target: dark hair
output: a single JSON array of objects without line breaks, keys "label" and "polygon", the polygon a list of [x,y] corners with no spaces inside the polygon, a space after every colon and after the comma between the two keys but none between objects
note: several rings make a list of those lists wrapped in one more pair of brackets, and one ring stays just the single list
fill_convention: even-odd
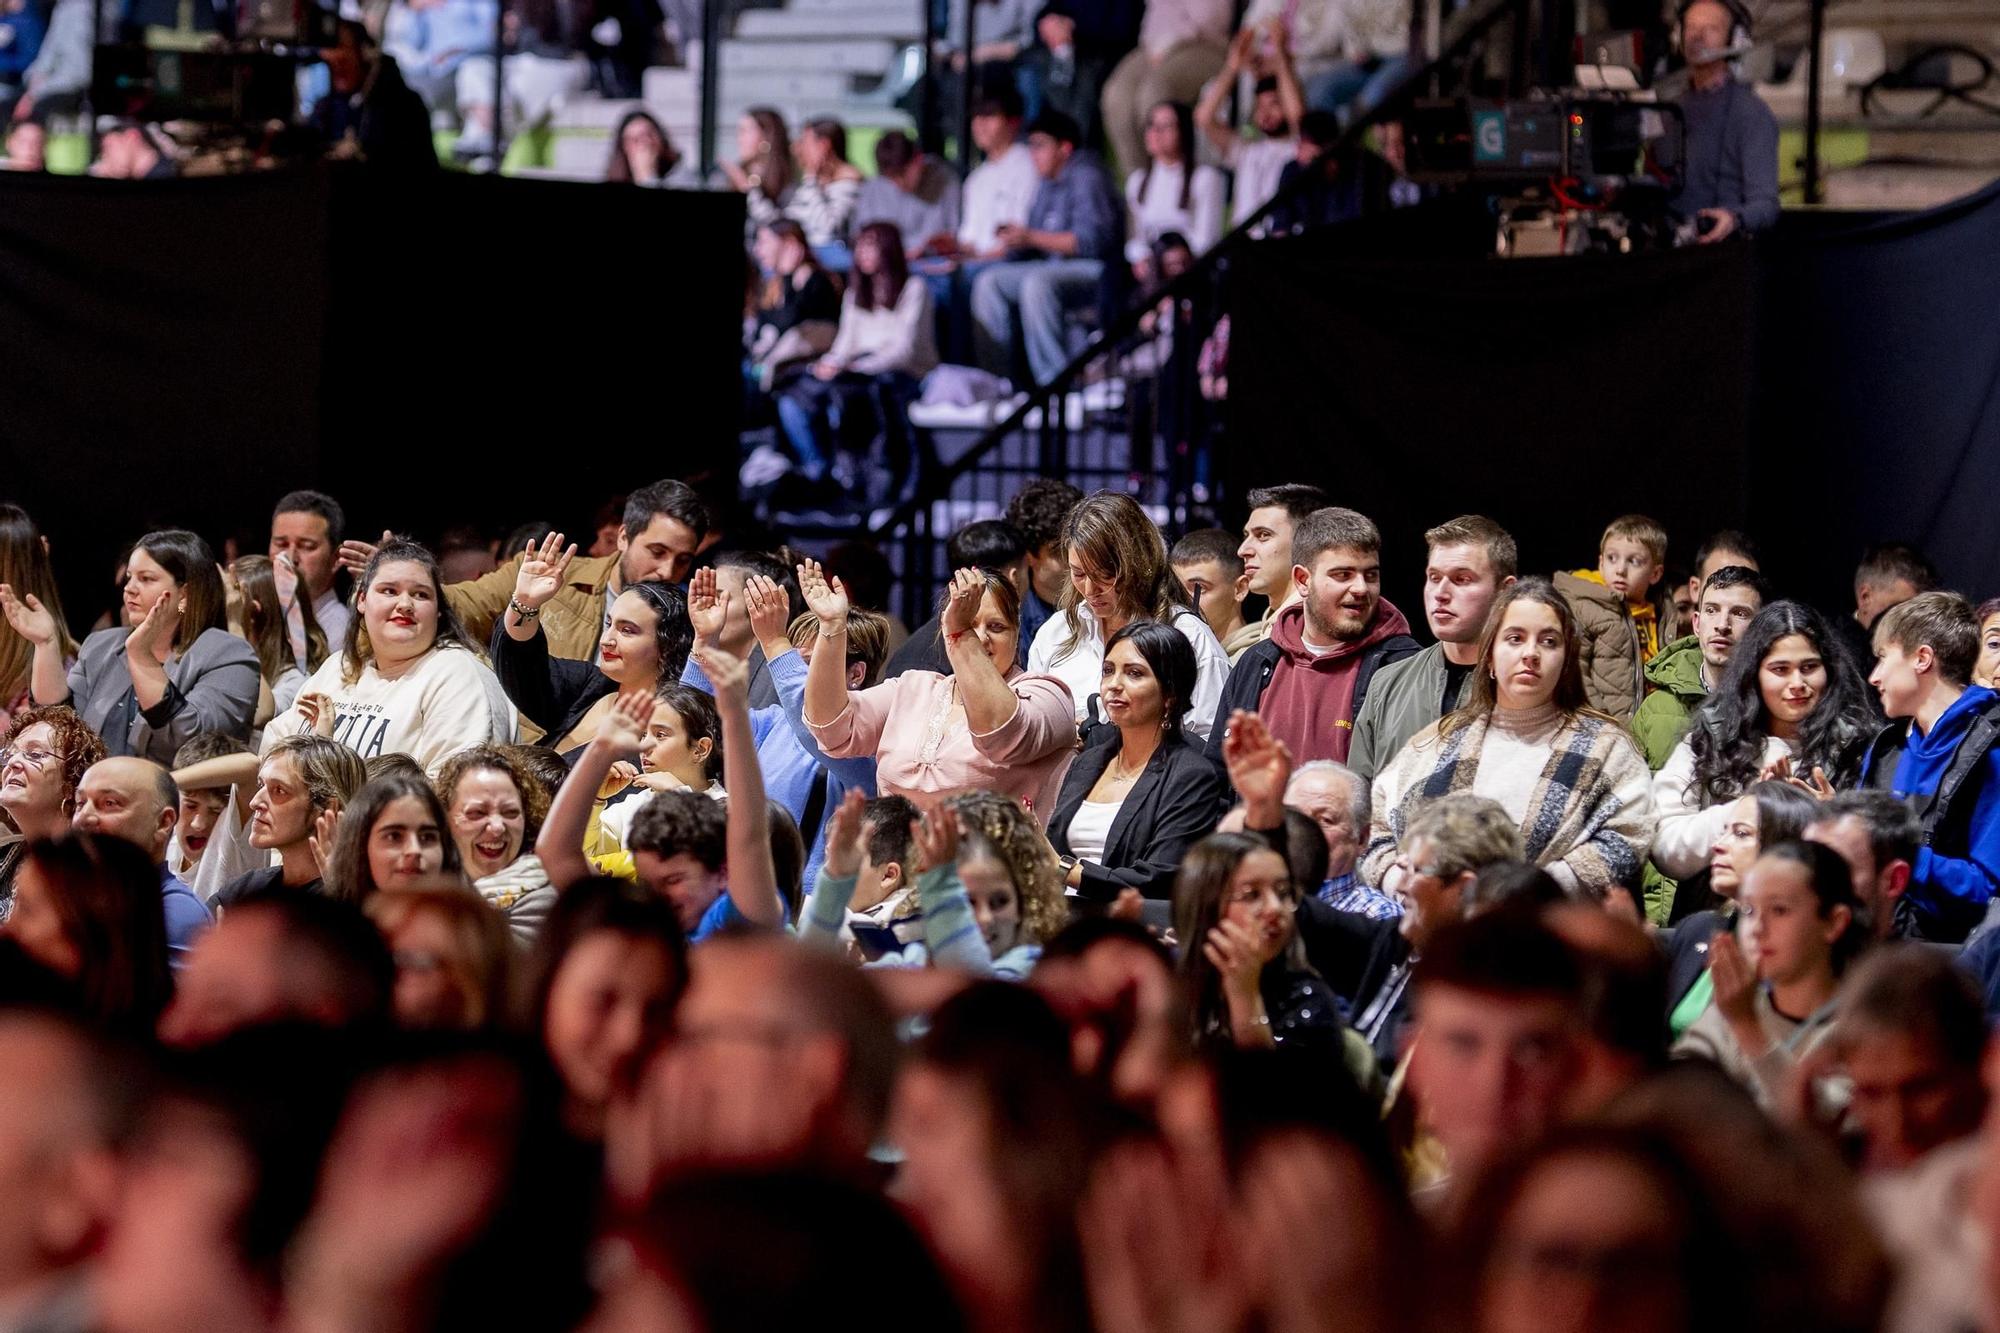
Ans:
[{"label": "dark hair", "polygon": [[329,544],[336,547],[344,539],[345,517],[342,507],[333,497],[315,490],[302,489],[289,492],[278,500],[273,511],[273,520],[287,513],[308,513],[322,518],[327,523]]},{"label": "dark hair", "polygon": [[709,796],[686,790],[656,792],[634,815],[627,836],[628,851],[647,851],[664,858],[686,853],[711,873],[723,870],[727,854],[727,822],[723,807]]},{"label": "dark hair", "polygon": [[1232,578],[1241,573],[1242,561],[1239,551],[1240,544],[1221,528],[1207,528],[1189,532],[1178,540],[1170,550],[1169,563],[1177,567],[1211,560],[1217,563],[1226,577]]},{"label": "dark hair", "polygon": [[[42,533],[28,513],[17,505],[0,502],[0,583],[7,583],[17,597],[34,596],[51,615],[56,627],[56,648],[62,661],[74,659],[77,647],[71,635]],[[34,647],[0,619],[0,697],[13,698],[29,685]]]},{"label": "dark hair", "polygon": [[1295,808],[1285,807],[1283,820],[1284,856],[1301,898],[1317,893],[1328,877],[1330,855],[1324,832],[1314,818]]},{"label": "dark hair", "polygon": [[998,116],[1008,119],[1020,119],[1025,113],[1024,103],[1020,93],[1011,80],[1003,79],[983,84],[973,107],[973,116]]},{"label": "dark hair", "polygon": [[689,528],[699,542],[713,528],[713,517],[708,507],[691,487],[678,480],[664,479],[635,490],[627,497],[623,513],[623,533],[629,539],[636,539],[655,518],[663,515]]},{"label": "dark hair", "polygon": [[406,798],[415,800],[435,822],[441,847],[443,875],[460,876],[462,865],[457,845],[451,834],[449,818],[431,784],[420,776],[389,775],[372,780],[355,793],[350,805],[341,812],[324,883],[330,895],[358,905],[378,889],[367,850],[377,821],[392,803]]},{"label": "dark hair", "polygon": [[[833,545],[821,563],[828,577],[838,576],[847,589],[852,607],[878,614],[886,612],[889,596],[898,578],[887,557],[873,540],[846,540]],[[773,578],[786,590],[795,614],[807,609],[798,589],[795,570],[797,555],[783,550],[784,578]]]},{"label": "dark hair", "polygon": [[998,570],[1022,560],[1028,554],[1025,539],[1019,530],[1005,520],[987,519],[967,524],[951,534],[946,543],[946,562],[952,570],[970,567]]},{"label": "dark hair", "polygon": [[806,857],[806,850],[801,832],[789,809],[775,799],[767,799],[767,832],[777,889],[784,902],[788,921],[799,921],[803,900],[803,874]]},{"label": "dark hair", "polygon": [[1699,590],[1698,597],[1710,590],[1721,590],[1733,587],[1749,588],[1757,595],[1760,606],[1772,600],[1773,591],[1769,583],[1758,570],[1742,565],[1729,565],[1720,567],[1712,573]]},{"label": "dark hair", "polygon": [[634,181],[632,166],[624,145],[625,132],[635,123],[644,122],[651,126],[658,136],[662,147],[659,169],[662,177],[672,172],[682,159],[667,131],[653,115],[643,110],[634,110],[625,115],[619,122],[612,136],[611,151],[604,178],[607,183],[628,184]]},{"label": "dark hair", "polygon": [[1076,147],[1082,143],[1082,131],[1077,121],[1070,116],[1052,107],[1045,106],[1027,126],[1026,136],[1045,135],[1057,141]]},{"label": "dark hair", "polygon": [[539,547],[555,530],[553,524],[543,519],[535,519],[516,526],[501,540],[500,553],[511,558],[512,553],[518,553],[530,546]]},{"label": "dark hair", "polygon": [[80,963],[76,982],[82,1013],[109,1030],[136,1035],[152,1033],[172,994],[168,946],[161,903],[159,866],[138,846],[115,836],[76,832],[53,839],[35,839],[26,845],[17,871],[33,866],[46,886],[49,903]]},{"label": "dark hair", "polygon": [[305,634],[307,651],[305,663],[299,664],[293,654],[289,631],[270,558],[260,553],[240,556],[230,568],[240,584],[245,601],[243,611],[245,634],[259,660],[260,670],[265,682],[273,684],[287,671],[298,665],[309,676],[328,656],[329,646],[315,614],[310,595],[302,592],[296,599]]},{"label": "dark hair", "polygon": [[826,143],[832,158],[837,162],[844,164],[848,163],[847,148],[847,137],[845,127],[839,119],[829,116],[819,116],[804,121],[801,127],[801,134],[810,134]]},{"label": "dark hair", "polygon": [[1865,686],[1844,644],[1816,609],[1785,599],[1764,605],[1745,631],[1719,681],[1693,714],[1688,739],[1695,761],[1690,791],[1702,807],[1739,796],[1759,775],[1771,722],[1760,691],[1761,663],[1781,639],[1797,635],[1807,638],[1825,663],[1826,689],[1800,727],[1791,763],[1802,774],[1821,767],[1835,787],[1851,786],[1856,778],[1864,744],[1875,730]]},{"label": "dark hair", "polygon": [[878,174],[885,177],[892,177],[901,173],[918,156],[919,150],[907,134],[899,130],[891,130],[882,134],[878,139],[874,149],[874,159]]},{"label": "dark hair", "polygon": [[1426,945],[1413,978],[1420,990],[1438,986],[1496,996],[1553,996],[1574,1002],[1582,993],[1583,978],[1579,960],[1565,940],[1530,911],[1499,910],[1481,913],[1444,926]]},{"label": "dark hair", "polygon": [[1908,581],[1918,593],[1936,588],[1940,580],[1936,568],[1920,550],[1902,543],[1883,543],[1867,547],[1858,565],[1855,577],[1856,586],[1881,584],[1897,580]]},{"label": "dark hair", "polygon": [[693,645],[694,637],[685,593],[675,584],[655,579],[628,584],[625,591],[639,595],[656,615],[655,646],[659,661],[658,682],[677,682],[684,669]]},{"label": "dark hair", "polygon": [[792,158],[790,133],[782,113],[769,105],[757,105],[744,110],[743,117],[755,122],[766,140],[766,148],[755,161],[759,187],[770,200],[781,203],[792,183],[794,166]]},{"label": "dark hair", "polygon": [[1569,896],[1544,868],[1523,860],[1502,860],[1477,868],[1473,881],[1464,894],[1461,906],[1464,916],[1502,907],[1525,907],[1537,909],[1567,901]]},{"label": "dark hair", "polygon": [[877,250],[879,269],[874,275],[862,272],[857,262],[852,274],[851,292],[857,307],[864,311],[892,308],[897,304],[910,277],[903,238],[899,228],[893,222],[877,221],[863,226],[855,236],[854,247],[857,253],[864,242],[872,244]]},{"label": "dark hair", "polygon": [[1752,798],[1756,806],[1760,849],[1803,836],[1803,832],[1823,807],[1816,799],[1789,783],[1772,780],[1763,780],[1751,784],[1743,794]]},{"label": "dark hair", "polygon": [[251,753],[250,748],[243,739],[233,734],[216,731],[204,731],[196,734],[176,750],[171,767],[175,771],[214,759],[236,754]]},{"label": "dark hair", "polygon": [[[778,586],[786,594],[789,614],[794,618],[806,609],[798,586],[795,565],[778,553],[768,551],[736,548],[720,551],[714,554],[710,562],[718,571],[733,568],[764,577]],[[842,579],[852,596],[858,596],[851,570],[841,570]],[[827,563],[829,575],[837,571],[835,564],[830,554]]]},{"label": "dark hair", "polygon": [[1084,497],[1079,489],[1065,481],[1051,478],[1041,478],[1026,484],[1010,498],[1003,517],[1018,530],[1030,554],[1041,550],[1052,543],[1060,544],[1069,513]]},{"label": "dark hair", "polygon": [[570,769],[553,750],[545,746],[517,744],[507,744],[494,747],[509,757],[525,777],[532,779],[542,792],[541,805],[546,808],[569,775]]},{"label": "dark hair", "polygon": [[904,869],[906,882],[914,883],[913,838],[911,825],[920,815],[915,805],[906,798],[898,795],[888,795],[871,800],[864,806],[862,827],[866,838],[866,852],[870,862],[877,867],[891,863],[899,864]]},{"label": "dark hair", "polygon": [[634,881],[608,876],[590,876],[574,882],[560,893],[533,944],[528,963],[528,1031],[537,1044],[544,1042],[549,998],[560,970],[577,945],[590,934],[606,932],[656,944],[672,963],[670,1008],[676,1006],[687,982],[686,941],[676,913],[670,902]]},{"label": "dark hair", "polygon": [[[1183,178],[1177,207],[1184,211],[1189,207],[1191,188],[1196,169],[1196,146],[1192,108],[1185,102],[1164,101],[1154,105],[1145,113],[1149,122],[1154,113],[1163,107],[1169,110],[1175,118]],[[1143,201],[1148,195],[1155,164],[1149,153],[1144,167],[1140,170],[1139,198]]]},{"label": "dark hair", "polygon": [[1321,109],[1312,109],[1306,111],[1300,118],[1298,129],[1299,138],[1316,149],[1326,150],[1340,141],[1342,127],[1339,117],[1334,113]]},{"label": "dark hair", "polygon": [[[1693,570],[1698,575],[1700,570],[1716,552],[1728,552],[1745,556],[1753,567],[1761,564],[1759,552],[1753,540],[1740,531],[1725,529],[1711,534],[1697,547],[1693,562]],[[1728,567],[1743,567],[1738,564]]]},{"label": "dark hair", "polygon": [[679,718],[690,749],[695,741],[705,739],[711,741],[711,749],[703,762],[702,775],[712,782],[719,779],[724,770],[723,738],[720,719],[712,695],[663,675],[655,693],[656,701],[671,708]]},{"label": "dark hair", "polygon": [[227,908],[229,921],[257,912],[271,915],[279,927],[285,971],[293,975],[316,968],[322,973],[336,1017],[328,1020],[342,1026],[373,1026],[390,1020],[395,979],[395,963],[382,934],[355,903],[326,894],[276,888],[245,895]]},{"label": "dark hair", "polygon": [[1337,507],[1328,507],[1314,511],[1295,525],[1291,556],[1293,565],[1310,568],[1321,555],[1329,551],[1347,549],[1365,555],[1379,555],[1381,547],[1380,531],[1371,519],[1355,510]]},{"label": "dark hair", "polygon": [[1130,621],[1107,640],[1104,647],[1104,657],[1107,662],[1113,649],[1122,643],[1131,642],[1159,683],[1162,693],[1163,724],[1165,737],[1178,738],[1182,735],[1182,718],[1192,698],[1197,678],[1197,665],[1192,645],[1179,630],[1150,619]]},{"label": "dark hair", "polygon": [[1770,859],[1795,864],[1804,871],[1817,900],[1817,914],[1824,919],[1834,908],[1845,906],[1850,911],[1850,923],[1831,947],[1833,972],[1838,977],[1869,941],[1870,925],[1868,909],[1855,896],[1850,869],[1846,861],[1836,850],[1819,843],[1789,839],[1761,849],[1760,860]]},{"label": "dark hair", "polygon": [[444,594],[445,581],[437,559],[427,547],[400,536],[382,544],[368,561],[354,591],[354,613],[350,618],[343,648],[342,678],[350,686],[359,680],[362,670],[375,656],[366,631],[365,617],[359,610],[360,600],[366,596],[379,570],[388,563],[413,563],[422,567],[433,585],[437,619],[433,650],[453,647],[477,653],[456,609]]},{"label": "dark hair", "polygon": [[1919,944],[1890,942],[1875,949],[1848,975],[1842,989],[1840,1023],[1843,1031],[1860,1028],[1903,1033],[1931,1047],[1938,1056],[1964,1074],[1977,1075],[1987,1047],[1988,1029],[1982,996],[1970,975],[1946,953]]},{"label": "dark hair", "polygon": [[1863,788],[1837,792],[1831,800],[1818,805],[1810,824],[1831,824],[1849,816],[1857,819],[1866,827],[1872,859],[1877,871],[1895,861],[1914,864],[1922,842],[1922,829],[1917,815],[1906,800],[1884,790]]},{"label": "dark hair", "polygon": [[133,552],[143,551],[183,588],[187,609],[181,614],[173,639],[174,646],[184,649],[208,629],[226,629],[226,595],[219,569],[210,547],[198,534],[180,528],[150,532],[134,543]]},{"label": "dark hair", "polygon": [[[1172,902],[1173,929],[1182,946],[1177,970],[1189,1018],[1187,1031],[1197,1042],[1207,1045],[1224,1044],[1230,1031],[1227,1005],[1222,993],[1221,977],[1202,946],[1226,912],[1230,880],[1244,860],[1256,853],[1271,853],[1286,861],[1263,837],[1245,833],[1216,833],[1190,847],[1176,876]],[[1291,972],[1307,970],[1303,948],[1295,929],[1288,947],[1266,964],[1260,985]],[[1303,887],[1293,881],[1289,900],[1296,905]]]},{"label": "dark hair", "polygon": [[1331,499],[1323,489],[1315,485],[1300,483],[1286,483],[1267,487],[1254,488],[1247,492],[1246,505],[1248,510],[1273,507],[1285,509],[1295,523],[1314,512],[1331,506]]},{"label": "dark hair", "polygon": [[1139,948],[1151,956],[1165,971],[1173,972],[1174,956],[1157,936],[1140,923],[1106,916],[1087,916],[1071,921],[1044,944],[1041,961],[1080,959],[1101,943],[1120,942]]},{"label": "dark hair", "polygon": [[1265,75],[1258,77],[1253,86],[1253,96],[1260,96],[1266,93],[1277,93],[1281,86],[1279,81],[1275,75]]}]

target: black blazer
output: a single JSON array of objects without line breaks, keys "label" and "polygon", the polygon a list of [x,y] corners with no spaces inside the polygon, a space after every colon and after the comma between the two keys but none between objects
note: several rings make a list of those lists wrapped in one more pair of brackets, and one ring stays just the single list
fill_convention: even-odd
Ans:
[{"label": "black blazer", "polygon": [[[1193,742],[1180,738],[1166,740],[1157,748],[1118,809],[1107,839],[1103,864],[1084,862],[1079,896],[1089,900],[1110,901],[1125,887],[1137,888],[1146,898],[1170,899],[1181,860],[1189,846],[1212,831],[1224,808],[1226,785],[1222,772]],[[1074,760],[1062,784],[1046,832],[1058,854],[1071,854],[1066,832],[1089,792],[1120,752],[1121,733],[1108,728]]]},{"label": "black blazer", "polygon": [[506,633],[504,618],[494,626],[490,647],[494,667],[503,690],[522,714],[546,732],[540,744],[553,749],[577,724],[599,699],[614,692],[618,686],[592,662],[552,657],[548,651],[548,641],[537,622],[535,634],[528,640],[516,640]]}]

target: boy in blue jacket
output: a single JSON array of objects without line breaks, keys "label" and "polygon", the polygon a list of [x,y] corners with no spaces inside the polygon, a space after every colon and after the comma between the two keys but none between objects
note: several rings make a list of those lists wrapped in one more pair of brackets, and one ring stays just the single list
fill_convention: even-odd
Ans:
[{"label": "boy in blue jacket", "polygon": [[1869,678],[1892,722],[1871,747],[1863,767],[1864,784],[1889,790],[1909,801],[1919,816],[1923,838],[1906,895],[1923,939],[1960,942],[1981,920],[2000,883],[2000,737],[2000,698],[1990,689],[1969,684],[1978,651],[1978,622],[1967,599],[1950,592],[1929,592],[1902,603],[1885,614],[1874,630],[1876,663]]}]

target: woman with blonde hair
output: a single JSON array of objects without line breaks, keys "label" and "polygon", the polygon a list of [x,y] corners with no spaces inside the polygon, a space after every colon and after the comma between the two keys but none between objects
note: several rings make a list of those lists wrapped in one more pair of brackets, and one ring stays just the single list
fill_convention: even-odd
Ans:
[{"label": "woman with blonde hair", "polygon": [[[55,652],[65,667],[75,659],[79,647],[69,632],[49,558],[46,540],[28,513],[16,505],[0,503],[0,592],[19,600],[28,610],[48,612],[55,629]],[[0,620],[0,739],[11,730],[13,714],[34,708],[30,677],[36,645],[6,620]]]},{"label": "woman with blonde hair", "polygon": [[381,889],[365,901],[364,908],[389,945],[396,967],[394,1010],[399,1023],[407,1028],[479,1031],[505,1027],[514,1013],[514,974],[517,948],[503,917],[479,895],[453,886]]},{"label": "woman with blonde hair", "polygon": [[1230,668],[1227,656],[1173,572],[1159,529],[1130,496],[1101,491],[1077,503],[1063,522],[1063,539],[1071,576],[1062,596],[1061,613],[1044,622],[1029,651],[1028,671],[1057,677],[1070,688],[1078,722],[1102,718],[1096,702],[1106,644],[1125,625],[1137,619],[1152,619],[1182,632],[1194,649],[1197,666],[1196,684],[1184,713],[1183,728],[1197,740],[1207,740]]}]

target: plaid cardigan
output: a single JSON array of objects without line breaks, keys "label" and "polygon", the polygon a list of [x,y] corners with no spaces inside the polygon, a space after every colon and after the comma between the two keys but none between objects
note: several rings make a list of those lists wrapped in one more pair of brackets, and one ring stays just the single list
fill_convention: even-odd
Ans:
[{"label": "plaid cardigan", "polygon": [[[1562,720],[1547,745],[1547,759],[1533,780],[1522,831],[1526,859],[1549,870],[1568,889],[1597,892],[1618,884],[1637,888],[1656,825],[1648,765],[1627,730],[1602,718],[1579,714]],[[1445,737],[1436,722],[1414,737],[1374,780],[1371,837],[1361,865],[1363,879],[1381,885],[1407,826],[1426,805],[1447,794],[1473,791],[1490,719],[1481,716]],[[1527,773],[1505,775],[1508,781],[1529,782]]]}]

